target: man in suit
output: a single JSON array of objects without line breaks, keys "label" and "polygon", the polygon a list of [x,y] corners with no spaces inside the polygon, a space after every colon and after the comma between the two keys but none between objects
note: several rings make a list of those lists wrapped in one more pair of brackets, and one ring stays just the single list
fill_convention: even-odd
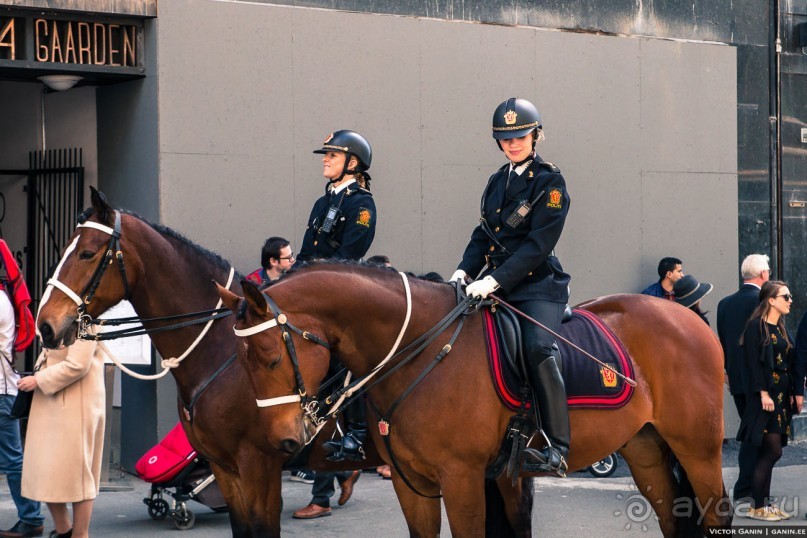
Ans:
[{"label": "man in suit", "polygon": [[[750,315],[759,302],[759,294],[762,284],[770,279],[769,257],[761,254],[751,254],[744,259],[741,265],[741,275],[744,283],[737,292],[722,299],[719,303],[717,313],[717,331],[724,353],[724,366],[726,374],[726,381],[740,417],[745,413],[747,389],[746,368],[744,362],[744,353],[739,341]],[[742,442],[738,457],[739,475],[732,494],[735,500],[750,497],[752,473],[756,465],[757,453],[756,447]]]}]

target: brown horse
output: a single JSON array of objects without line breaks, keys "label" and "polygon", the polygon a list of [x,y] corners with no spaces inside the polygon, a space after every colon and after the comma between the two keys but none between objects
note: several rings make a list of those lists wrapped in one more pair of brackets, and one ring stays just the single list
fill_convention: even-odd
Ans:
[{"label": "brown horse", "polygon": [[[241,361],[226,362],[235,354],[236,343],[231,317],[215,321],[194,351],[172,371],[177,384],[181,420],[192,445],[208,458],[229,507],[232,531],[235,536],[280,536],[282,465],[297,448],[272,444],[264,433],[269,416],[259,413],[245,367]],[[128,295],[138,315],[147,318],[175,315],[212,309],[220,299],[210,281],[226,282],[231,265],[220,257],[203,249],[167,228],[150,224],[133,215],[118,213],[120,221],[120,247],[123,257],[122,269],[116,261],[97,279],[97,287],[85,308],[88,315],[96,317]],[[111,235],[103,228],[114,230],[116,214],[101,194],[92,189],[93,210],[87,222],[102,228],[77,227],[55,278],[75,294],[84,295],[97,267],[104,262]],[[53,348],[62,343],[68,345],[75,340],[77,332],[77,304],[59,289],[54,289],[44,299],[36,322],[45,346]],[[201,333],[201,324],[151,335],[162,358],[179,357]],[[315,469],[342,470],[356,465],[325,463],[322,448],[316,446],[308,463]],[[382,463],[373,450],[368,450],[368,466]],[[182,402],[191,403],[192,421],[184,413]],[[233,286],[233,292],[240,293],[240,276]],[[175,322],[148,323],[153,328]]]},{"label": "brown horse", "polygon": [[[631,400],[618,410],[571,410],[572,442],[569,461],[570,471],[581,469],[618,450],[629,465],[637,487],[655,509],[664,537],[682,532],[680,493],[670,464],[673,453],[689,476],[697,503],[690,503],[691,515],[702,527],[731,525],[731,508],[721,475],[723,364],[721,347],[712,332],[696,315],[673,303],[639,295],[615,295],[580,305],[599,316],[620,339],[633,360],[637,387]],[[426,497],[441,494],[453,536],[480,536],[485,528],[484,472],[497,455],[511,413],[499,400],[490,379],[480,314],[470,316],[449,354],[403,400],[389,424],[389,442],[400,472],[393,472],[393,483],[412,536],[436,536],[440,528],[440,500]],[[407,301],[402,276],[391,271],[351,264],[316,264],[291,273],[263,293],[247,283],[243,286],[247,301],[219,286],[219,293],[232,310],[240,313],[236,326],[246,345],[239,347],[239,360],[246,365],[259,398],[278,398],[292,394],[297,386],[290,354],[281,337],[286,322],[327,342],[329,349],[291,333],[305,388],[314,389],[325,374],[331,352],[357,376],[367,375],[391,349],[406,319]],[[406,344],[426,332],[457,304],[452,286],[411,279],[411,319],[401,341]],[[453,334],[456,322],[416,358],[369,390],[368,398],[382,415],[428,366]],[[274,443],[303,443],[311,433],[311,424],[299,404],[285,403],[264,410],[274,416],[264,432]],[[376,426],[369,427],[386,462],[393,463]],[[512,522],[526,515],[513,514],[519,503],[504,504]],[[523,493],[523,481],[505,495],[505,502]],[[271,312],[266,296],[276,303],[277,317]],[[522,527],[515,530],[526,536],[531,531]],[[370,415],[367,420],[372,424],[378,415]]]}]

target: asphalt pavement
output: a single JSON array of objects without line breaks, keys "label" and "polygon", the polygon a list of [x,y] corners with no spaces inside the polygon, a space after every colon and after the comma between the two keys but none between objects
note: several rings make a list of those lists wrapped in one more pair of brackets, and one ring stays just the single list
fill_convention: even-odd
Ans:
[{"label": "asphalt pavement", "polygon": [[[567,479],[541,478],[536,480],[536,500],[533,515],[534,536],[584,536],[588,538],[604,538],[642,536],[660,536],[659,528],[646,503],[638,494],[624,463],[620,460],[620,467],[612,477],[596,478],[585,472],[571,474]],[[301,537],[349,536],[353,538],[407,537],[408,533],[390,481],[383,480],[374,471],[364,473],[356,485],[352,499],[343,507],[334,506],[332,516],[304,521],[292,519],[292,512],[310,502],[310,485],[292,482],[285,475],[283,483],[284,508],[282,514],[282,529],[284,536]],[[171,520],[152,520],[143,501],[150,486],[134,477],[129,476],[112,482],[116,491],[102,491],[96,501],[90,535],[101,537],[219,537],[231,535],[227,517],[193,501],[189,505],[197,517],[194,528],[184,531],[176,530]],[[785,522],[767,524],[736,517],[734,525],[787,526],[807,525],[804,514],[807,509],[807,443],[799,443],[786,448],[782,464],[774,469],[772,492],[780,498],[780,505],[796,516]],[[0,528],[9,528],[16,520],[16,513],[5,483],[0,485]],[[724,481],[729,488],[737,477],[736,452],[728,445],[724,458]],[[451,536],[445,516],[441,536]],[[46,534],[54,527],[47,515]]]}]

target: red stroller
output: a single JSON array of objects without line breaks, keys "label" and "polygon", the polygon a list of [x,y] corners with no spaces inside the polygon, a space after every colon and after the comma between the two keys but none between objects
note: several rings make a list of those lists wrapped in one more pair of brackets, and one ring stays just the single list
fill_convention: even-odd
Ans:
[{"label": "red stroller", "polygon": [[[160,442],[140,458],[136,465],[136,471],[140,478],[152,485],[149,498],[144,498],[144,502],[148,507],[148,514],[153,519],[163,519],[170,514],[177,529],[186,530],[194,527],[196,516],[185,504],[191,499],[207,506],[216,512],[227,512],[227,507],[207,461],[192,448],[179,422]],[[164,491],[173,499],[173,508],[163,497]]]}]

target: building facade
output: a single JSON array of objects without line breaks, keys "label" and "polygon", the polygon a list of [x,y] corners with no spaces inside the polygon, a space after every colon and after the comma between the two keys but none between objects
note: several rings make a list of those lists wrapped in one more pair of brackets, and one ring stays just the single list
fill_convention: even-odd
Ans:
[{"label": "building facade", "polygon": [[[41,281],[60,241],[41,239],[43,208],[88,205],[87,185],[98,185],[112,203],[172,228],[225,257],[245,274],[258,266],[260,245],[269,235],[283,235],[299,248],[310,206],[324,189],[320,159],[311,153],[332,131],[347,128],[362,132],[373,145],[372,188],[379,214],[376,239],[369,254],[387,254],[398,269],[451,274],[478,218],[480,195],[488,176],[504,162],[490,135],[491,114],[498,103],[510,96],[526,97],[538,105],[547,137],[538,152],[563,170],[573,202],[558,255],[572,276],[572,303],[609,293],[636,292],[654,280],[657,260],[670,254],[684,259],[685,271],[716,285],[704,306],[714,312],[718,300],[738,287],[738,261],[751,251],[771,253],[780,275],[803,297],[799,244],[803,237],[801,162],[804,152],[803,65],[796,27],[807,19],[805,5],[770,3],[761,14],[758,2],[639,2],[579,0],[485,2],[255,1],[18,0],[0,5],[0,235],[13,245],[31,280]],[[137,443],[122,449],[126,467],[176,421],[173,384],[123,380],[122,430],[144,427]],[[35,198],[30,170],[60,169],[44,176],[41,192],[71,179],[82,191]],[[44,75],[82,76],[72,89],[54,92],[38,78]],[[127,413],[126,401],[147,402],[148,421]],[[65,233],[70,234],[74,212],[62,209]]]}]

